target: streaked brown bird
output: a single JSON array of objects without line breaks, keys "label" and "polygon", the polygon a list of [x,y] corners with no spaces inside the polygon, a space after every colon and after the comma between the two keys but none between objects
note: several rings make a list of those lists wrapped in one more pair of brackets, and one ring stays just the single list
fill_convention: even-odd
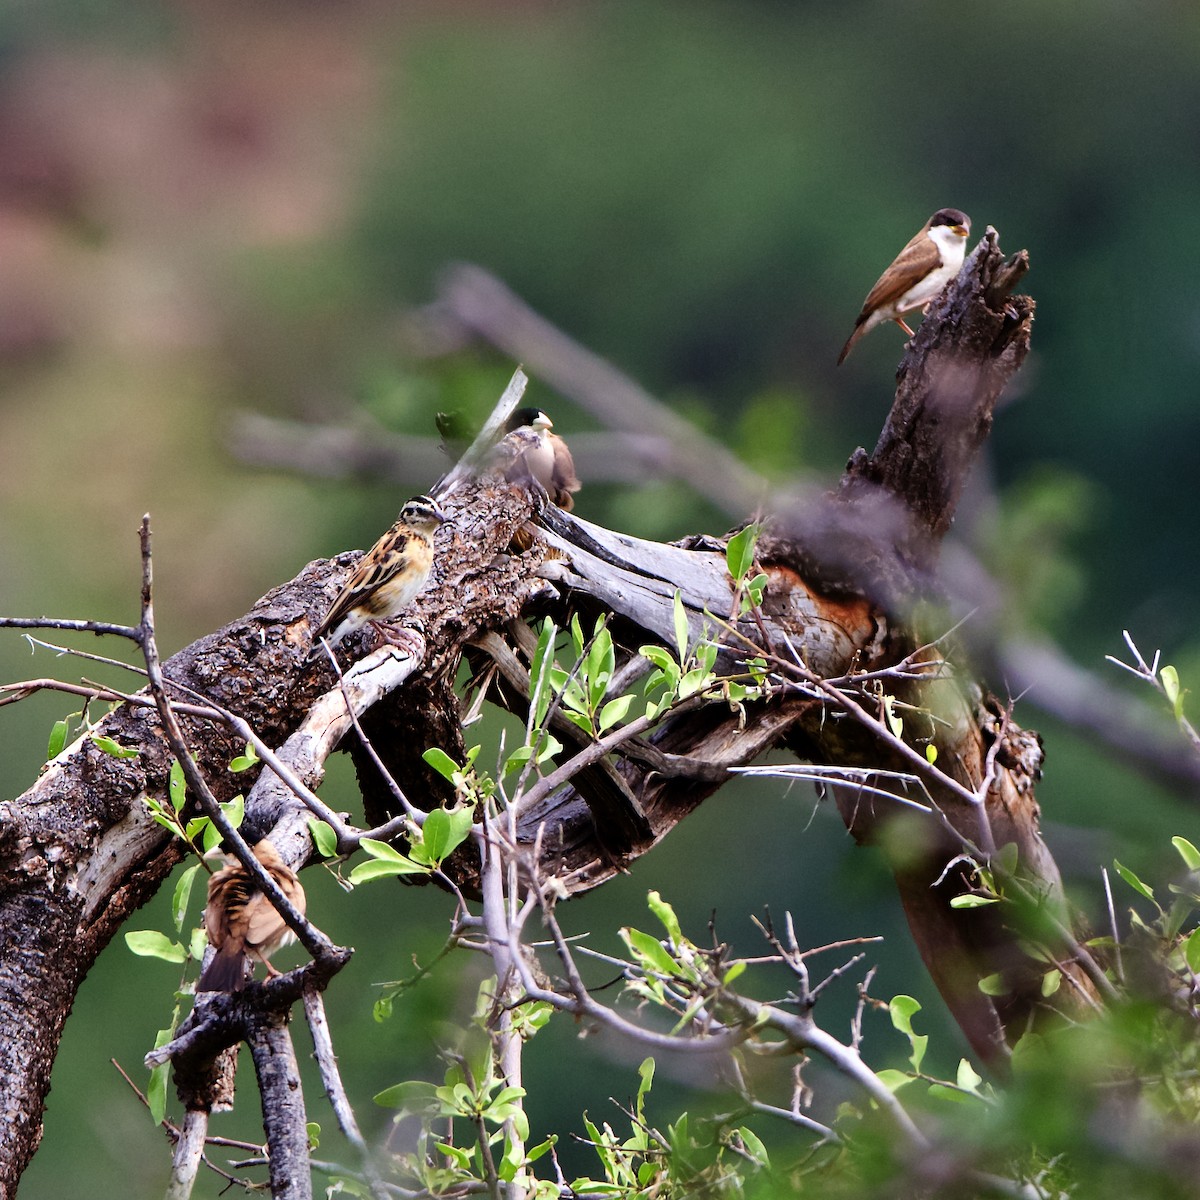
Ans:
[{"label": "streaked brown bird", "polygon": [[552,502],[565,511],[573,509],[573,496],[582,486],[576,475],[572,455],[565,441],[553,431],[553,423],[543,410],[529,406],[516,410],[506,425],[507,435],[497,446],[497,459],[508,478],[532,477],[544,488]]},{"label": "streaked brown bird", "polygon": [[[294,933],[240,862],[228,858],[227,865],[209,877],[204,923],[209,942],[216,951],[196,983],[197,992],[240,992],[246,985],[245,965],[248,960],[263,962],[269,975],[280,974],[269,962],[270,956],[283,945],[295,940]],[[253,853],[295,908],[302,914],[306,911],[306,895],[294,871],[283,861],[274,845],[263,838],[253,848]]]},{"label": "streaked brown bird", "polygon": [[970,218],[958,209],[939,209],[905,246],[871,289],[856,320],[854,330],[839,355],[838,366],[843,362],[859,339],[876,326],[887,321],[895,321],[911,338],[914,333],[902,318],[903,314],[918,308],[925,309],[957,274],[962,266],[971,225]]},{"label": "streaked brown bird", "polygon": [[402,614],[428,582],[433,562],[433,533],[447,517],[436,501],[426,495],[418,495],[404,504],[395,523],[365,555],[338,595],[313,635],[314,654],[324,637],[332,647],[349,634],[369,623],[385,622]]}]

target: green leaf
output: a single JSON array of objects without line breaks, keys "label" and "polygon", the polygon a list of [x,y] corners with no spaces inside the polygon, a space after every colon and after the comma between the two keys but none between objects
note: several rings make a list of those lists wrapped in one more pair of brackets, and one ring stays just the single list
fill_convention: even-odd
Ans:
[{"label": "green leaf", "polygon": [[925,748],[925,755],[930,765],[935,764],[938,756],[938,751],[935,743],[929,742]]},{"label": "green leaf", "polygon": [[1178,836],[1171,838],[1171,843],[1180,855],[1189,871],[1200,871],[1200,852],[1195,845],[1185,838]]},{"label": "green leaf", "polygon": [[[527,1160],[531,1163],[543,1157],[557,1142],[557,1135],[550,1135],[547,1139],[527,1151]],[[555,1185],[553,1195],[558,1196],[558,1190]]]},{"label": "green leaf", "polygon": [[210,820],[207,816],[193,818],[188,821],[184,829],[185,838],[190,842],[194,842],[197,836],[209,826]]},{"label": "green leaf", "polygon": [[770,1169],[770,1164],[768,1152],[762,1140],[748,1127],[742,1126],[736,1131],[745,1151],[761,1168]]},{"label": "green leaf", "polygon": [[188,949],[191,958],[196,961],[201,960],[207,947],[207,937],[205,929],[197,927],[192,929],[189,939]]},{"label": "green leaf", "polygon": [[630,951],[645,970],[653,971],[669,977],[679,973],[672,957],[659,941],[650,935],[631,927],[622,927],[619,932]]},{"label": "green leaf", "polygon": [[591,646],[582,673],[586,681],[589,711],[595,711],[602,702],[615,667],[615,652],[612,637],[601,616],[597,621]]},{"label": "green leaf", "polygon": [[411,1111],[425,1110],[432,1111],[435,1105],[434,1086],[426,1081],[406,1081],[382,1090],[373,1097],[373,1102],[382,1107],[407,1109]]},{"label": "green leaf", "polygon": [[69,726],[68,720],[60,720],[55,722],[52,728],[47,747],[47,760],[51,760],[57,757],[65,747]]},{"label": "green leaf", "polygon": [[306,1134],[308,1142],[308,1147],[310,1151],[319,1148],[319,1138],[321,1127],[318,1122],[306,1122]]},{"label": "green leaf", "polygon": [[644,1119],[644,1101],[652,1087],[655,1070],[655,1061],[653,1057],[646,1057],[639,1066],[638,1071],[640,1081],[636,1100],[635,1111],[638,1122],[642,1123]]},{"label": "green leaf", "polygon": [[702,668],[695,668],[686,672],[680,681],[677,691],[680,699],[684,699],[701,692],[712,682],[713,676],[711,672]]},{"label": "green leaf", "polygon": [[100,751],[106,754],[119,759],[125,759],[136,757],[140,751],[136,748],[122,746],[111,738],[103,735],[92,735],[92,741]]},{"label": "green leaf", "polygon": [[914,1071],[920,1072],[921,1064],[928,1045],[928,1035],[917,1035],[912,1027],[911,1018],[922,1009],[920,1003],[912,997],[905,995],[898,995],[889,1003],[889,1010],[893,1026],[909,1039],[912,1050],[910,1058]]},{"label": "green leaf", "polygon": [[221,810],[235,829],[239,829],[244,819],[245,805],[244,795],[239,794],[228,801],[219,803]]},{"label": "green leaf", "polygon": [[746,584],[747,597],[753,607],[761,607],[766,588],[769,582],[769,576],[765,573],[759,573]]},{"label": "green leaf", "polygon": [[972,1095],[965,1094],[957,1089],[938,1083],[932,1083],[928,1089],[927,1095],[955,1103],[964,1104],[977,1103],[980,1098]]},{"label": "green leaf", "polygon": [[1000,896],[986,896],[971,894],[965,894],[954,897],[950,900],[950,907],[960,909],[978,908],[1000,902]]},{"label": "green leaf", "polygon": [[1014,874],[1019,864],[1019,848],[1015,842],[1007,842],[1000,846],[990,860],[995,870],[1005,875],[1010,876]]},{"label": "green leaf", "polygon": [[678,662],[666,648],[654,645],[644,645],[639,650],[639,654],[649,660],[662,671],[669,676],[673,670],[676,679],[680,674]]},{"label": "green leaf", "polygon": [[360,847],[375,859],[396,863],[405,861],[405,856],[388,843],[373,838],[363,837],[360,841]]},{"label": "green leaf", "polygon": [[683,942],[683,937],[678,919],[671,905],[662,899],[660,893],[656,890],[651,890],[648,894],[648,906],[650,910],[665,928],[671,941],[674,946],[680,946]]},{"label": "green leaf", "polygon": [[422,846],[432,861],[440,862],[469,836],[473,818],[472,810],[465,807],[453,810],[435,809],[428,814],[422,828]]},{"label": "green leaf", "polygon": [[245,745],[245,751],[243,755],[234,758],[229,765],[229,770],[234,773],[240,773],[258,764],[260,760],[256,750],[252,743],[248,742]]},{"label": "green leaf", "polygon": [[558,630],[550,619],[546,618],[542,625],[531,661],[530,676],[530,700],[534,707],[534,724],[538,729],[544,724],[547,712],[552,699],[551,689],[548,684],[548,669],[553,663],[553,649]]},{"label": "green leaf", "polygon": [[170,801],[177,812],[183,808],[186,797],[186,782],[182,765],[177,759],[173,759],[169,774],[168,791]]},{"label": "green leaf", "polygon": [[222,836],[220,830],[210,821],[206,820],[206,824],[203,829],[203,833],[202,848],[204,853],[207,854],[217,848],[221,841]]},{"label": "green leaf", "polygon": [[674,594],[673,607],[673,618],[676,643],[679,657],[678,661],[681,665],[686,663],[689,638],[689,622],[680,591],[677,589]]},{"label": "green leaf", "polygon": [[1193,974],[1200,975],[1200,927],[1192,931],[1184,945],[1184,956],[1189,969]]},{"label": "green leaf", "polygon": [[995,973],[980,979],[977,986],[981,992],[988,995],[999,996],[1006,995],[1010,990],[1001,973]]},{"label": "green leaf", "polygon": [[350,884],[357,885],[381,878],[399,876],[409,874],[428,874],[432,868],[409,860],[401,862],[387,862],[373,859],[354,866],[349,875]]},{"label": "green leaf", "polygon": [[904,1072],[893,1069],[886,1069],[876,1072],[877,1079],[890,1091],[894,1093],[912,1082],[912,1076]]},{"label": "green leaf", "polygon": [[1118,874],[1128,885],[1147,899],[1154,900],[1153,890],[1136,876],[1132,871],[1125,867],[1118,861],[1114,860],[1114,867]]},{"label": "green leaf", "polygon": [[422,756],[425,763],[449,781],[454,783],[454,776],[461,771],[459,767],[441,748],[431,747],[424,752]]},{"label": "green leaf", "polygon": [[428,814],[422,827],[422,846],[431,861],[440,862],[445,854],[450,835],[449,814],[443,809],[435,809]]},{"label": "green leaf", "polygon": [[552,736],[547,735],[543,737],[541,746],[537,753],[536,762],[539,765],[562,752],[564,748],[562,743]]},{"label": "green leaf", "polygon": [[318,853],[324,858],[330,859],[337,856],[337,835],[333,828],[324,821],[309,819],[308,824],[309,832]]},{"label": "green leaf", "polygon": [[[698,665],[711,673],[715,665],[720,648],[717,643],[707,638],[698,643],[693,654]],[[707,636],[707,623],[704,630]]]},{"label": "green leaf", "polygon": [[530,745],[523,745],[516,748],[506,759],[501,770],[501,778],[506,778],[511,774],[523,769],[534,755],[534,747]]},{"label": "green leaf", "polygon": [[436,1149],[453,1163],[459,1170],[470,1170],[472,1166],[472,1160],[474,1156],[474,1151],[472,1147],[457,1147],[441,1141],[436,1144]]},{"label": "green leaf", "polygon": [[598,718],[598,727],[601,734],[617,723],[624,721],[633,702],[634,697],[631,693],[616,698],[606,703],[600,711]]},{"label": "green leaf", "polygon": [[1040,988],[1042,996],[1047,997],[1052,995],[1058,991],[1062,981],[1062,973],[1057,969],[1052,969],[1043,975]]},{"label": "green leaf", "polygon": [[[152,1070],[146,1092],[148,1108],[157,1126],[165,1120],[166,1110],[167,1081],[171,1064],[167,1062]],[[173,1036],[173,1030],[169,1028],[157,1032],[154,1049],[159,1049],[168,1044]]]},{"label": "green leaf", "polygon": [[751,523],[728,540],[726,552],[727,566],[736,586],[740,586],[744,580],[753,563],[754,552],[759,533],[758,526]]},{"label": "green leaf", "polygon": [[573,613],[569,625],[569,629],[574,651],[575,660],[579,659],[583,656],[585,641],[578,613]]},{"label": "green leaf", "polygon": [[429,867],[416,862],[402,854],[386,843],[371,838],[363,838],[360,843],[361,847],[372,856],[371,860],[357,865],[353,868],[349,876],[351,883],[358,884],[378,878],[408,874],[428,873]]},{"label": "green leaf", "polygon": [[983,1081],[981,1076],[974,1070],[969,1061],[964,1058],[960,1060],[955,1081],[959,1087],[972,1092],[976,1091]]},{"label": "green leaf", "polygon": [[1171,665],[1165,665],[1159,670],[1159,675],[1166,697],[1171,704],[1176,718],[1181,719],[1183,715],[1183,703],[1185,692],[1181,688],[1177,669]]},{"label": "green leaf", "polygon": [[131,952],[139,956],[159,958],[169,962],[182,963],[187,960],[187,952],[183,946],[173,941],[160,932],[153,930],[127,931],[124,936],[127,946]]},{"label": "green leaf", "polygon": [[201,864],[196,862],[182,873],[173,892],[172,905],[172,914],[176,930],[181,932],[185,918],[193,884],[197,873],[201,868]]}]

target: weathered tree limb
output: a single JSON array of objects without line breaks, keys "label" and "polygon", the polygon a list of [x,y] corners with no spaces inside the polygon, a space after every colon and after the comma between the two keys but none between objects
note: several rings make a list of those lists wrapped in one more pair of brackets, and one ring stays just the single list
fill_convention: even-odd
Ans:
[{"label": "weathered tree limb", "polygon": [[[990,233],[955,284],[933,308],[904,360],[897,405],[874,456],[856,455],[838,493],[820,505],[780,516],[759,548],[770,581],[763,618],[767,639],[818,677],[852,679],[856,672],[886,670],[912,653],[908,601],[934,591],[937,549],[1001,388],[1027,349],[1032,302],[1002,295],[1011,276]],[[13,1186],[37,1144],[49,1067],[76,989],[96,955],[176,863],[179,854],[145,812],[144,796],[165,796],[169,759],[154,713],[124,706],[105,719],[99,731],[139,751],[135,759],[114,759],[83,738],[63,752],[24,796],[0,809],[0,1025],[8,1031],[9,1055],[0,1084],[0,1189]],[[462,738],[453,683],[464,648],[537,613],[606,612],[625,655],[647,640],[672,641],[671,599],[679,588],[697,634],[709,612],[727,618],[733,598],[720,544],[703,538],[675,548],[637,541],[547,510],[530,550],[515,552],[511,535],[535,515],[531,499],[518,487],[483,478],[447,497],[452,519],[438,535],[436,579],[410,613],[424,630],[427,650],[421,673],[373,709],[366,730],[406,795],[419,807],[432,808],[445,797],[444,781],[423,765],[420,752],[436,744],[461,761]],[[1018,846],[1021,877],[1061,923],[1065,919],[1056,869],[1038,836],[1033,786],[1041,757],[1034,740],[967,682],[911,682],[911,699],[946,722],[929,733],[950,776],[945,789],[930,788],[944,821],[921,825],[918,865],[895,868],[902,895],[921,953],[978,1051],[992,1059],[1045,1008],[1018,931],[994,916],[950,909],[947,902],[970,885],[967,868],[956,868],[929,887],[963,845],[945,833],[947,823],[978,846],[985,821],[996,844]],[[647,836],[616,838],[598,827],[596,801],[569,787],[518,813],[521,839],[541,847],[540,869],[568,894],[599,885],[661,838],[720,785],[719,768],[746,764],[765,749],[781,743],[816,761],[890,766],[896,759],[867,728],[832,710],[798,680],[746,716],[718,704],[669,717],[648,742],[661,764],[695,756],[707,765],[703,777],[658,772],[651,755],[621,757],[616,769],[648,822]],[[241,715],[272,745],[280,746],[334,679],[326,663],[305,664],[310,631],[358,556],[351,554],[311,566],[261,600],[249,614],[169,659],[164,674]],[[221,800],[245,786],[225,770],[241,744],[216,723],[190,717],[183,725],[203,773]],[[856,838],[878,840],[895,813],[842,787],[837,801]],[[379,824],[396,806],[374,763],[353,744],[369,823]],[[1003,974],[1012,990],[998,1002],[975,987],[983,971]],[[478,883],[466,859],[449,865],[465,888]],[[1076,989],[1062,988],[1051,1003],[1068,1007]],[[275,796],[282,809],[302,810],[299,799]],[[963,805],[962,790],[981,793],[981,805]],[[732,662],[745,647],[735,638],[724,655]],[[746,623],[742,636],[758,638],[758,624]]]},{"label": "weathered tree limb", "polygon": [[270,1187],[273,1200],[312,1200],[312,1182],[309,1161],[306,1114],[299,1070],[285,1015],[258,1025],[251,1033],[249,1043],[259,1087],[265,1127],[267,1131]]},{"label": "weathered tree limb", "polygon": [[[636,482],[675,475],[740,519],[769,491],[767,481],[750,473],[743,491],[708,491],[708,480],[723,478],[724,448],[697,434],[683,452],[668,432],[676,420],[667,407],[606,361],[582,347],[479,265],[461,264],[444,273],[435,303],[407,318],[408,341],[419,353],[444,354],[459,350],[469,340],[483,340],[509,353],[606,426],[606,433],[571,433],[570,444],[580,478],[593,482]],[[996,622],[1004,601],[1004,583],[990,579],[961,542],[954,547],[960,568],[946,583],[958,611],[973,613],[963,639],[986,677],[1002,680],[1027,703],[1067,724],[1107,752],[1193,802],[1200,777],[1200,762],[1172,723],[1139,698],[1111,684],[1106,676],[1071,661],[1061,648],[1045,640],[1034,647]],[[233,454],[250,465],[289,469],[318,477],[357,477],[399,480],[426,479],[444,468],[445,456],[437,440],[381,431],[365,418],[334,427],[245,413],[236,420]],[[1010,266],[994,272],[989,292],[1008,284],[1013,271],[1024,272],[1028,261],[1018,254]],[[815,488],[813,480],[797,475],[776,491],[800,495]]]}]

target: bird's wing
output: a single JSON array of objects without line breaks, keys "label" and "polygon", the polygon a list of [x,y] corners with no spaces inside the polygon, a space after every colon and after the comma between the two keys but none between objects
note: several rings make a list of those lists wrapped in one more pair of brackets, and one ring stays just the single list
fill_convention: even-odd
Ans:
[{"label": "bird's wing", "polygon": [[859,324],[873,311],[882,306],[894,303],[920,279],[938,266],[942,260],[938,248],[924,229],[911,239],[869,292],[858,319]]},{"label": "bird's wing", "polygon": [[263,893],[257,893],[247,907],[248,921],[245,941],[248,945],[258,947],[275,940],[286,923],[268,899]]},{"label": "bird's wing", "polygon": [[246,904],[249,897],[249,877],[239,863],[219,870],[210,878],[204,918],[205,927],[210,943],[219,950],[228,949],[229,953],[240,953],[246,930]]},{"label": "bird's wing", "polygon": [[396,525],[362,559],[313,635],[314,643],[338,625],[351,609],[394,577],[403,567],[409,537],[399,531]]},{"label": "bird's wing", "polygon": [[551,435],[551,442],[554,450],[553,483],[560,498],[555,501],[562,508],[569,510],[571,506],[571,493],[581,490],[582,485],[576,474],[573,457],[565,441],[556,435]]}]

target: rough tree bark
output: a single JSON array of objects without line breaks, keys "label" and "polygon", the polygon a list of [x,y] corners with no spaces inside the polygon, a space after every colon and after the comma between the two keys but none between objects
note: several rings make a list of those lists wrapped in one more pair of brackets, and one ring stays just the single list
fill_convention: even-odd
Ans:
[{"label": "rough tree bark", "polygon": [[[840,678],[893,666],[919,645],[913,604],[936,593],[936,552],[1002,389],[1028,352],[1033,303],[1009,293],[1026,267],[1023,255],[1006,263],[990,229],[954,284],[934,306],[903,358],[895,404],[874,455],[856,452],[835,495],[776,516],[758,551],[769,582],[762,626],[776,648],[791,643],[814,678]],[[413,608],[428,647],[420,672],[373,709],[369,731],[413,803],[431,808],[444,794],[418,756],[430,744],[462,752],[453,682],[463,655],[497,664],[499,702],[520,707],[531,615],[608,612],[625,662],[647,641],[672,642],[672,598],[679,589],[697,635],[711,613],[728,614],[733,598],[720,540],[698,537],[674,548],[639,541],[536,506],[522,489],[484,476],[446,499],[452,518],[439,535],[436,580]],[[25,794],[0,808],[0,1022],[7,1049],[0,1086],[0,1195],[12,1191],[38,1144],[50,1069],[76,990],[100,951],[177,864],[179,851],[147,813],[144,798],[165,796],[170,761],[154,711],[126,705],[104,720],[102,732],[139,753],[115,759],[84,738],[63,750]],[[840,785],[833,789],[846,823],[858,840],[878,840],[893,854],[898,886],[917,944],[939,987],[978,1053],[1001,1064],[1006,1046],[1052,1005],[1067,1009],[1093,990],[1065,937],[1061,964],[1075,983],[1046,1002],[1036,985],[1045,966],[1029,959],[1019,930],[1002,924],[991,910],[951,910],[948,901],[971,884],[964,867],[942,872],[961,847],[950,826],[974,842],[1016,843],[1022,875],[1051,924],[1069,925],[1055,865],[1040,839],[1033,788],[1041,762],[1037,737],[1017,729],[1001,705],[968,680],[943,672],[936,681],[912,680],[907,698],[942,718],[928,733],[951,780],[987,794],[983,811],[929,775],[930,791],[946,820],[906,821],[902,855],[887,828],[902,810]],[[795,694],[752,707],[744,723],[725,705],[679,711],[648,738],[518,814],[523,838],[541,847],[541,867],[570,895],[599,885],[662,839],[738,767],[775,745],[815,762],[913,770],[901,750],[812,697]],[[358,555],[314,563],[260,600],[248,614],[169,659],[165,674],[243,716],[270,745],[281,745],[334,680],[327,664],[305,665],[311,631]],[[242,747],[217,723],[188,718],[184,727],[215,793],[223,800],[245,786],[226,766]],[[301,802],[264,776],[251,799],[258,820],[292,829],[284,853],[297,865],[309,853]],[[358,762],[368,823],[391,811],[392,798],[368,761]],[[981,976],[1002,973],[1009,989],[1000,1001],[977,989]],[[514,551],[511,535],[532,519],[535,538],[529,550]],[[476,866],[464,855],[453,864],[465,889],[477,883]],[[759,625],[746,619],[739,629],[758,641]],[[319,783],[319,761],[307,781]]]}]

